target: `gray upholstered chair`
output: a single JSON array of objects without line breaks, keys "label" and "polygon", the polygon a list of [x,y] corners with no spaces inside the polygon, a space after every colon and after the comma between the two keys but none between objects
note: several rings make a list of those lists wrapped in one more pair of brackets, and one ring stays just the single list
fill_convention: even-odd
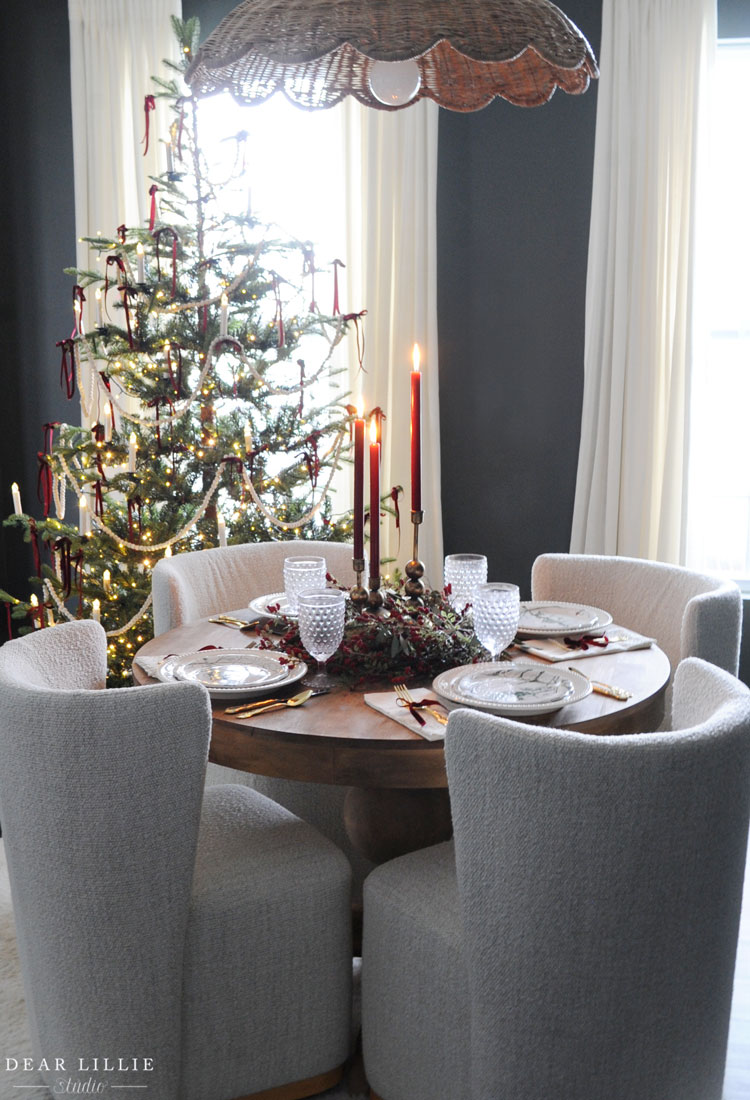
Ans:
[{"label": "gray upholstered chair", "polygon": [[[106,638],[98,623],[83,621],[48,628],[0,648],[0,808],[35,1060],[63,1058],[67,1078],[88,1080],[89,1072],[78,1072],[79,1058],[138,1059],[139,1072],[106,1075],[107,1084],[147,1085],[151,1100],[232,1100],[297,1082],[284,1096],[301,1097],[321,1091],[348,1054],[351,974],[349,907],[350,869],[340,852],[308,825],[247,787],[203,787],[211,720],[208,695],[200,685],[184,683],[104,691]],[[52,1089],[61,1073],[44,1074]]]},{"label": "gray upholstered chair", "polygon": [[[534,561],[531,581],[532,599],[578,602],[601,607],[612,614],[616,623],[655,638],[667,655],[674,670],[682,659],[693,656],[706,660],[736,675],[738,670],[742,614],[741,593],[733,582],[664,563],[623,557],[563,554],[543,554]],[[665,715],[670,715],[671,687],[665,698]]]},{"label": "gray upholstered chair", "polygon": [[446,738],[446,758],[456,840],[411,854],[377,868],[365,882],[363,970],[363,1042],[366,1074],[376,1097],[393,1100],[721,1100],[746,848],[750,794],[750,691],[727,673],[698,659],[682,662],[675,677],[673,732],[598,737],[530,725],[462,709],[451,715]]},{"label": "gray upholstered chair", "polygon": [[[154,626],[156,635],[188,622],[225,611],[238,609],[256,597],[283,590],[283,561],[290,555],[305,553],[325,557],[329,572],[342,584],[353,585],[355,578],[352,568],[352,546],[340,543],[293,540],[236,545],[181,554],[159,560],[153,571]],[[352,847],[343,828],[343,807],[347,788],[259,776],[211,764],[208,769],[208,784],[230,782],[248,785],[272,798],[317,828],[345,852],[353,868],[355,897],[360,897],[362,880],[374,865]],[[232,640],[231,632],[227,630],[229,646]]]}]

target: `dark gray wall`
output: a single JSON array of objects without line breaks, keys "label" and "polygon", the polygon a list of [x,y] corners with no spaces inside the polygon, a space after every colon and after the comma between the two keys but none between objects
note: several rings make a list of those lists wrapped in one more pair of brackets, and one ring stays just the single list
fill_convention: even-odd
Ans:
[{"label": "dark gray wall", "polygon": [[[3,169],[0,173],[0,207],[3,211],[2,260],[0,264],[0,330],[2,334],[0,456],[0,517],[11,511],[10,483],[19,482],[25,509],[36,510],[36,453],[43,447],[42,423],[79,416],[76,403],[68,403],[59,390],[57,341],[68,335],[72,326],[72,280],[63,274],[64,267],[75,265],[75,245],[69,45],[67,5],[59,0],[6,0],[0,7],[0,39],[4,44],[0,81]],[[27,592],[26,579],[34,572],[32,555],[17,533],[0,527],[0,584],[14,592]],[[0,639],[6,636],[0,623]]]},{"label": "dark gray wall", "polygon": [[[438,207],[438,294],[443,507],[446,552],[485,550],[491,575],[527,586],[531,563],[540,551],[568,550],[577,460],[583,373],[584,301],[595,126],[596,86],[594,81],[586,95],[572,97],[559,91],[542,107],[524,110],[500,100],[473,114],[440,113]],[[601,0],[570,0],[562,6],[598,52],[601,29]]]}]

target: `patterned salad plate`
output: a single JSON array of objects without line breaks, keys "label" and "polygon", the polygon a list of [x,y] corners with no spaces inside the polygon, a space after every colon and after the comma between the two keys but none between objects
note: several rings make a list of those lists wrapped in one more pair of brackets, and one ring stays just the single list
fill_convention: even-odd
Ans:
[{"label": "patterned salad plate", "polygon": [[563,673],[555,672],[536,663],[514,661],[510,662],[491,662],[461,666],[439,674],[433,682],[433,689],[449,702],[505,716],[526,716],[550,713],[580,701],[591,693],[591,683],[585,676],[572,670],[567,670]]},{"label": "patterned salad plate", "polygon": [[598,608],[571,603],[547,601],[521,601],[519,623],[517,634],[522,637],[561,637],[585,634],[599,635],[614,621],[609,613]]},{"label": "patterned salad plate", "polygon": [[[257,597],[249,602],[249,608],[257,615],[265,617],[269,617],[275,614],[280,614],[290,618],[297,618],[296,613],[289,612],[287,598],[285,592],[277,592]],[[273,612],[268,610],[269,606],[274,608],[278,607],[278,611]]]},{"label": "patterned salad plate", "polygon": [[158,667],[157,677],[166,683],[176,680],[196,682],[204,685],[213,699],[224,700],[247,697],[264,693],[270,688],[281,689],[301,679],[308,672],[305,662],[283,660],[275,654],[250,648],[237,650],[220,649],[200,651],[166,658]]}]

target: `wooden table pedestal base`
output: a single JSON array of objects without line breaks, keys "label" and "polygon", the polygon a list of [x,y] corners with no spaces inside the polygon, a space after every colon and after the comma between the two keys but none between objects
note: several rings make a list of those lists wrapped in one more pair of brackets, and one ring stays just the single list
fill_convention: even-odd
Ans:
[{"label": "wooden table pedestal base", "polygon": [[449,796],[447,788],[406,789],[402,788],[368,788],[352,787],[347,792],[344,804],[344,823],[348,837],[358,852],[374,862],[381,863],[406,853],[451,839],[452,831]]}]

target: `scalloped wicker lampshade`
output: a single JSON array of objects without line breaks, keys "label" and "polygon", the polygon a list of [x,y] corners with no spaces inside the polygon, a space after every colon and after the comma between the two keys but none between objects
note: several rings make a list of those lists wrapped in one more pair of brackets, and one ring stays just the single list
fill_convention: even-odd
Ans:
[{"label": "scalloped wicker lampshade", "polygon": [[498,96],[524,107],[545,103],[558,87],[571,94],[581,94],[598,74],[595,57],[583,33],[549,0],[242,0],[199,48],[186,77],[196,95],[228,90],[241,103],[261,102],[279,89],[303,108],[326,108],[351,95],[368,107],[396,110],[426,97],[453,111],[474,111]]}]

